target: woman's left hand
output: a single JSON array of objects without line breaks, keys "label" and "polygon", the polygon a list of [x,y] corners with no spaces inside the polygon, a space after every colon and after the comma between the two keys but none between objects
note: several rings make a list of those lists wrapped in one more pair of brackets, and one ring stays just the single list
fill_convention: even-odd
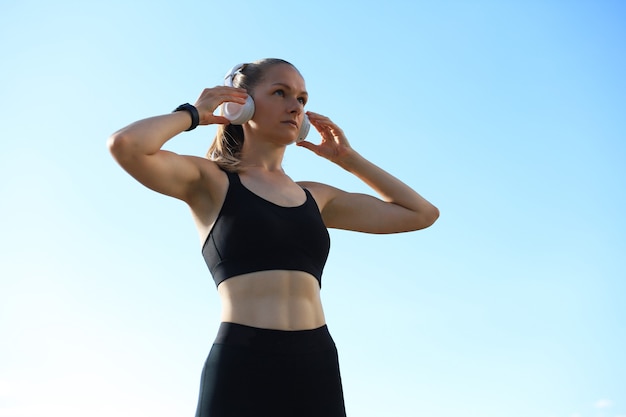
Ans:
[{"label": "woman's left hand", "polygon": [[350,155],[353,151],[346,137],[341,128],[327,117],[310,111],[306,113],[310,122],[320,134],[322,139],[321,143],[317,145],[305,140],[296,145],[306,148],[323,157],[333,162],[338,163],[345,157]]}]

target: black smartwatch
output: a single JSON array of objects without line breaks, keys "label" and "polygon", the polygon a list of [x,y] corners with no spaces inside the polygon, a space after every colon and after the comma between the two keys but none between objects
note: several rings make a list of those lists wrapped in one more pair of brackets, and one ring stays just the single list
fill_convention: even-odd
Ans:
[{"label": "black smartwatch", "polygon": [[185,131],[190,131],[196,128],[199,124],[199,115],[198,111],[195,106],[192,105],[188,103],[184,103],[186,104],[182,104],[176,108],[173,112],[183,111],[187,111],[191,116],[192,120],[191,126]]}]

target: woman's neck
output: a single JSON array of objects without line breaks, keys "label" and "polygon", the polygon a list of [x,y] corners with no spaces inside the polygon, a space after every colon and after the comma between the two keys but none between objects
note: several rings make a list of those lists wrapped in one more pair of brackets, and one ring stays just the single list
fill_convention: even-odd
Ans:
[{"label": "woman's neck", "polygon": [[284,146],[277,146],[273,144],[263,143],[254,143],[244,142],[241,158],[240,166],[245,169],[248,168],[259,168],[271,172],[279,171],[282,172],[282,163],[286,147]]}]

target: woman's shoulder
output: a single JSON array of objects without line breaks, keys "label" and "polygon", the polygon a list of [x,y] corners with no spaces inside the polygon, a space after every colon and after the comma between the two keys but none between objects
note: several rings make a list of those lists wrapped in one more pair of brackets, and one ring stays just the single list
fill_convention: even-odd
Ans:
[{"label": "woman's shoulder", "polygon": [[297,181],[297,184],[303,188],[307,189],[313,193],[327,194],[331,194],[337,192],[341,192],[341,190],[337,188],[324,183],[317,182],[313,181]]},{"label": "woman's shoulder", "polygon": [[190,155],[183,156],[190,162],[197,166],[200,171],[202,175],[208,178],[226,178],[226,169],[222,168],[218,163],[206,157]]},{"label": "woman's shoulder", "polygon": [[194,200],[199,197],[208,198],[213,201],[217,200],[221,200],[227,189],[229,182],[227,172],[215,162],[205,157],[193,156],[185,156],[185,158],[196,166],[200,173],[200,178],[193,190],[194,196]]},{"label": "woman's shoulder", "polygon": [[343,193],[343,191],[335,187],[323,183],[311,181],[298,181],[297,184],[311,193],[321,211],[325,207],[328,202],[335,198],[338,194]]}]

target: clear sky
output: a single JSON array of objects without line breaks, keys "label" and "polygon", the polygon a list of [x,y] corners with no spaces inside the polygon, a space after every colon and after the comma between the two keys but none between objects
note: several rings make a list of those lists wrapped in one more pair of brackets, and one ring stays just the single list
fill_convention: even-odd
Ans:
[{"label": "clear sky", "polygon": [[[322,294],[328,323],[339,349],[348,415],[354,417],[626,417],[626,4],[620,1],[289,1],[29,1],[4,0],[0,7],[0,417],[79,417],[193,416],[201,369],[219,324],[219,299],[200,253],[199,239],[185,204],[145,189],[117,166],[104,145],[109,134],[137,119],[168,112],[183,102],[193,102],[203,88],[217,85],[232,65],[265,57],[281,57],[294,63],[305,77],[310,97],[308,108],[336,120],[358,152],[405,181],[439,207],[442,215],[434,227],[415,233],[381,236],[334,231]],[[369,192],[356,178],[304,149],[289,148],[284,166],[292,179],[323,181],[348,191]],[[205,126],[173,139],[166,147],[180,153],[204,155],[215,129]]]}]

